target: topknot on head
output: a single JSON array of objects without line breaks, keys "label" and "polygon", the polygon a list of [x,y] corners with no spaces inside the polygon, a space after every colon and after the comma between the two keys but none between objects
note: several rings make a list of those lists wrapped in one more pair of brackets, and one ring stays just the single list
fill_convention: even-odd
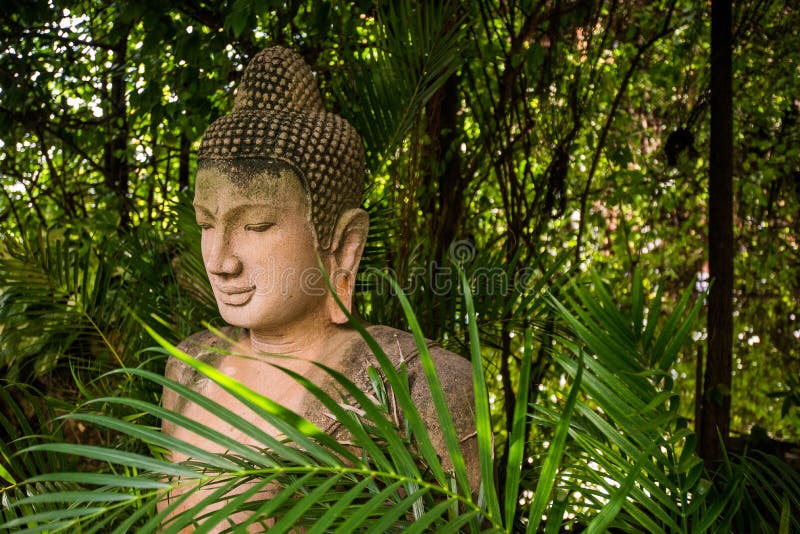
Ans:
[{"label": "topknot on head", "polygon": [[311,206],[311,218],[322,249],[327,251],[338,217],[346,210],[360,206],[365,174],[364,150],[360,136],[345,119],[324,110],[321,97],[311,70],[299,54],[283,48],[268,48],[256,55],[245,70],[238,89],[233,110],[214,121],[204,134],[198,153],[198,163],[223,165],[229,168],[239,163],[251,160],[275,160],[289,165],[295,172],[306,190]]},{"label": "topknot on head", "polygon": [[309,112],[324,111],[322,99],[312,72],[301,56],[295,52],[281,47],[272,47],[263,50],[253,57],[244,73],[235,98],[234,111],[252,110],[265,111],[288,111]]}]

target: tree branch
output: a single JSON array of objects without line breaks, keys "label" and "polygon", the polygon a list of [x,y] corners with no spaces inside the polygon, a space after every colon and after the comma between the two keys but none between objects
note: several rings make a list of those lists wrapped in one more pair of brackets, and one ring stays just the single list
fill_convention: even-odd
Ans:
[{"label": "tree branch", "polygon": [[640,45],[625,74],[615,97],[608,115],[601,131],[584,188],[580,200],[580,216],[575,251],[575,263],[580,264],[582,240],[585,224],[586,210],[590,188],[599,163],[600,158],[605,148],[606,139],[630,81],[633,76],[646,52],[657,42],[675,30],[669,24],[677,0],[672,0],[664,24],[659,32],[644,44]]}]

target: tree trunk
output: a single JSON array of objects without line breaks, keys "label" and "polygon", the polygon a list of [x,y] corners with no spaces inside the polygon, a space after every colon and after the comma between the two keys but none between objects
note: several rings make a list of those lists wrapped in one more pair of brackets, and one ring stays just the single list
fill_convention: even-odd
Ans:
[{"label": "tree trunk", "polygon": [[186,134],[182,134],[180,138],[179,166],[178,181],[179,191],[188,191],[190,178],[190,142]]},{"label": "tree trunk", "polygon": [[709,209],[709,269],[712,283],[708,298],[708,314],[707,318],[708,344],[699,427],[699,455],[712,464],[721,460],[720,436],[724,440],[728,438],[730,423],[732,357],[733,341],[733,149],[732,84],[732,17],[730,0],[713,0],[711,24],[711,98]]},{"label": "tree trunk", "polygon": [[439,207],[434,225],[435,247],[435,258],[446,261],[450,246],[457,236],[463,215],[464,201],[463,197],[465,182],[462,172],[462,163],[461,154],[458,144],[458,113],[460,96],[458,87],[460,78],[454,74],[445,83],[442,88],[442,98],[439,109],[440,117],[438,126],[440,138],[438,142],[439,156],[445,165],[438,177],[438,185]]},{"label": "tree trunk", "polygon": [[[458,75],[452,74],[429,101],[426,107],[426,134],[428,139],[423,148],[422,162],[425,173],[420,183],[419,204],[423,212],[430,214],[428,235],[431,235],[430,250],[431,258],[439,268],[447,269],[451,267],[449,254],[450,247],[458,235],[463,212],[465,180],[462,175],[462,165],[458,134],[458,113],[460,98]],[[453,314],[443,303],[453,301],[446,299],[434,299],[424,314],[426,334],[436,337],[446,330],[445,325]]]},{"label": "tree trunk", "polygon": [[126,86],[126,70],[128,38],[130,30],[130,24],[115,24],[112,34],[118,38],[117,42],[112,45],[113,60],[110,76],[109,112],[107,116],[108,134],[109,138],[104,147],[104,166],[106,183],[116,197],[120,216],[120,228],[124,229],[128,227],[130,220],[128,193],[128,179],[129,169],[127,153],[128,135]]}]

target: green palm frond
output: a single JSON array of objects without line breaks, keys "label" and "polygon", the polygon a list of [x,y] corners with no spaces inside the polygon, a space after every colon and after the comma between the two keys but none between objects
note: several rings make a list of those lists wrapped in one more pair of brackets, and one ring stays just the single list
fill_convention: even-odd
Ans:
[{"label": "green palm frond", "polygon": [[52,368],[58,359],[81,337],[90,343],[95,341],[104,346],[106,355],[122,363],[118,344],[109,338],[94,320],[98,306],[117,305],[118,293],[110,287],[115,274],[93,251],[71,246],[72,235],[37,234],[16,245],[9,243],[7,255],[0,260],[0,286],[3,290],[0,305],[0,321],[4,326],[2,333],[2,361],[9,369],[9,378],[17,379],[21,373],[40,374]]},{"label": "green palm frond", "polygon": [[[669,373],[687,340],[702,303],[700,298],[689,308],[691,289],[687,290],[671,314],[660,323],[658,298],[645,317],[641,279],[635,275],[631,307],[625,312],[615,302],[596,274],[590,289],[576,284],[553,305],[575,337],[560,337],[566,352],[556,353],[555,360],[568,375],[575,377],[583,367],[582,387],[584,394],[577,403],[570,433],[574,457],[562,480],[565,489],[580,494],[588,512],[585,516],[590,530],[611,527],[652,531],[688,532],[697,527],[687,505],[690,501],[700,507],[705,494],[702,461],[694,454],[694,437],[678,413],[678,396]],[[556,424],[553,414],[539,409],[541,423]]]},{"label": "green palm frond", "polygon": [[[795,466],[787,464],[783,459],[761,451],[753,450],[738,454],[727,454],[724,464],[711,475],[707,509],[716,514],[718,510],[723,510],[716,516],[721,518],[719,531],[746,532],[771,531],[785,533],[798,531],[800,527],[800,474]],[[699,525],[707,523],[708,511],[698,507],[692,507]]]},{"label": "green palm frond", "polygon": [[395,153],[414,127],[425,105],[447,79],[465,61],[462,54],[466,36],[459,5],[456,1],[415,3],[397,2],[386,3],[378,10],[375,28],[378,33],[375,44],[357,54],[348,80],[338,90],[340,100],[348,104],[342,108],[353,125],[362,135],[366,147],[368,168],[376,172],[383,168],[385,162],[395,157]]},{"label": "green palm frond", "polygon": [[[270,529],[280,532],[303,524],[313,531],[420,531],[462,525],[476,531],[483,520],[500,520],[480,507],[471,492],[455,433],[430,356],[419,329],[415,328],[429,385],[441,417],[455,474],[445,473],[403,377],[374,341],[368,338],[411,432],[398,428],[387,410],[333,369],[325,369],[360,408],[360,416],[301,376],[284,370],[313,393],[352,436],[352,447],[345,447],[305,419],[223,375],[214,368],[179,351],[155,331],[149,331],[162,346],[161,352],[171,354],[215,381],[285,437],[279,440],[217,403],[161,375],[141,368],[118,370],[170,389],[242,431],[258,447],[248,447],[180,413],[169,412],[150,402],[122,397],[97,398],[64,419],[80,421],[135,438],[148,445],[152,455],[88,445],[49,442],[28,447],[24,454],[72,455],[107,464],[106,472],[86,477],[80,487],[29,495],[10,504],[10,510],[26,508],[32,512],[1,526],[31,533],[46,523],[48,530],[120,531],[135,527],[138,532],[176,532],[191,524],[203,529],[225,523],[234,511],[251,511],[249,521],[275,520]],[[91,408],[113,404],[124,406],[135,414],[150,414],[193,432],[219,445],[226,454],[211,454],[135,419],[110,417]],[[170,507],[157,511],[155,502],[179,489],[183,499],[204,489],[203,507],[170,517]],[[42,482],[74,483],[81,475],[72,472],[42,474],[27,481],[26,488]],[[159,457],[159,451],[170,450],[186,455],[190,460],[176,465]],[[200,510],[217,501],[224,507],[201,514]],[[277,492],[266,499],[259,491],[267,486]],[[489,444],[487,469],[491,472],[491,448]],[[490,434],[481,441],[491,444]]]},{"label": "green palm frond", "polygon": [[[136,473],[133,484],[129,474],[109,474],[82,480],[97,487],[36,495],[18,500],[11,507],[33,509],[44,504],[65,503],[62,513],[40,512],[7,522],[6,528],[30,525],[32,521],[52,520],[65,529],[90,529],[99,521],[106,522],[112,514],[121,520],[140,507],[154,508],[153,501],[163,499],[166,492],[180,488],[185,497],[201,489],[214,489],[206,498],[206,505],[225,500],[242,488],[252,492],[217,512],[203,516],[196,510],[168,519],[162,532],[174,532],[196,523],[208,528],[225,522],[232,511],[252,510],[260,521],[270,516],[278,521],[272,528],[280,530],[282,526],[315,525],[324,518],[328,528],[377,524],[391,517],[386,531],[411,528],[413,524],[441,524],[453,510],[464,506],[475,517],[481,511],[469,498],[454,492],[420,468],[401,439],[399,431],[375,405],[371,406],[366,417],[369,425],[352,417],[331,398],[315,390],[353,434],[355,446],[365,445],[365,455],[356,455],[324,435],[309,422],[276,406],[268,400],[238,384],[225,382],[229,391],[262,415],[263,420],[285,431],[287,443],[282,443],[250,426],[250,436],[269,448],[258,451],[231,442],[211,429],[179,414],[166,414],[157,405],[116,399],[134,408],[168,417],[173,423],[189,428],[230,448],[226,455],[211,454],[152,428],[92,413],[73,414],[69,417],[138,437],[151,446],[180,452],[192,456],[190,461],[178,464],[132,453],[88,445],[64,444],[44,444],[27,448],[28,453],[70,454],[108,463],[116,473]],[[210,412],[229,421],[234,427],[247,428],[248,422],[212,402],[207,404]],[[82,475],[68,472],[30,479],[27,483],[75,481]],[[133,373],[188,394],[181,386],[149,371],[130,369]],[[169,513],[168,508],[150,519],[149,525],[138,525],[139,532],[155,531]],[[279,489],[278,494],[268,499],[246,499],[267,485]],[[367,426],[378,432],[378,437],[368,437]],[[384,440],[391,443],[383,450],[378,449]],[[165,476],[175,478],[168,485],[163,482]],[[342,384],[350,390],[358,391],[353,384]],[[302,449],[286,444],[302,444]],[[369,402],[362,391],[362,402]]]},{"label": "green palm frond", "polygon": [[35,512],[44,513],[58,511],[52,502],[32,503],[28,506],[9,506],[9,503],[18,502],[31,494],[49,494],[74,490],[79,487],[77,483],[68,479],[58,480],[36,479],[34,475],[55,471],[69,471],[75,469],[75,459],[49,451],[36,451],[26,454],[17,454],[21,450],[38,441],[58,442],[64,439],[61,425],[53,422],[53,411],[40,393],[23,384],[6,383],[0,389],[0,430],[3,437],[0,441],[0,500],[0,521],[4,523],[23,519]]},{"label": "green palm frond", "polygon": [[[167,322],[157,325],[161,333],[175,339],[185,334],[186,314],[195,322],[216,316],[199,254],[198,239],[187,238],[179,241],[164,236],[164,231],[144,226],[126,235],[95,238],[79,225],[70,225],[58,231],[26,232],[23,240],[5,239],[5,252],[0,257],[0,362],[6,368],[9,380],[22,380],[46,374],[67,361],[78,370],[87,360],[95,370],[137,365],[136,354],[149,343],[150,338],[134,317],[174,313]],[[177,276],[174,266],[176,262],[180,266]]]}]

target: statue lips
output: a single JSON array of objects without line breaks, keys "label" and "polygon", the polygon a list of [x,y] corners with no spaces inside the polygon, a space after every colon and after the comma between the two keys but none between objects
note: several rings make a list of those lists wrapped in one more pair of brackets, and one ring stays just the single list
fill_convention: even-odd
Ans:
[{"label": "statue lips", "polygon": [[250,301],[255,291],[255,286],[243,287],[218,287],[217,288],[220,293],[220,300],[225,304],[231,306],[244,306]]}]

